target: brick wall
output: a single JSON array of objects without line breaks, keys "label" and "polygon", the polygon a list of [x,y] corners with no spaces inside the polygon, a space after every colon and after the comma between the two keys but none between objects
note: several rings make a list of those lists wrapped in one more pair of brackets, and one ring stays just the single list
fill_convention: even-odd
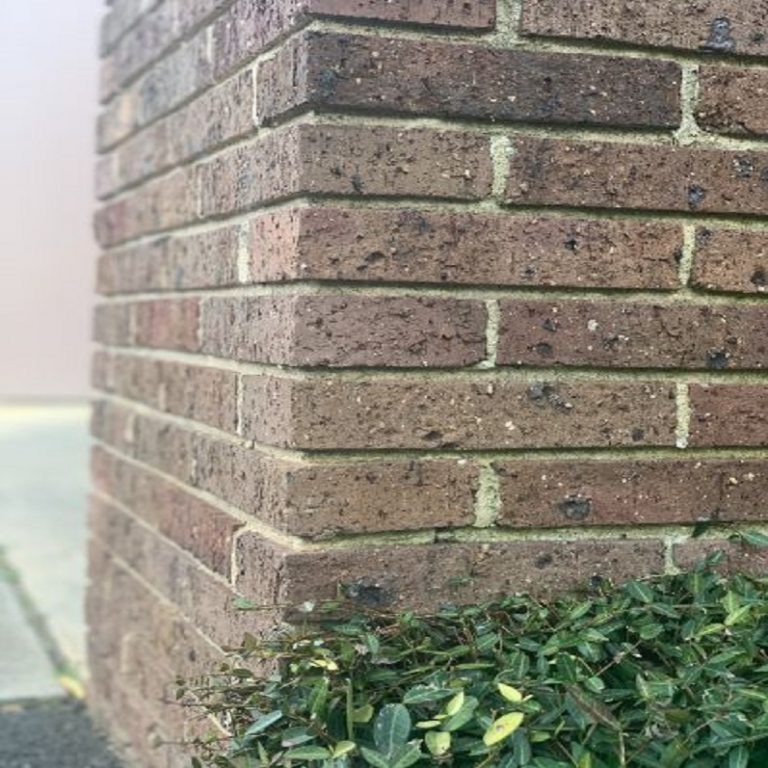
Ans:
[{"label": "brick wall", "polygon": [[[129,734],[142,766],[181,766],[183,749],[161,745],[203,727],[161,700],[175,673],[191,674],[220,657],[221,649],[269,625],[270,616],[233,611],[236,594],[267,605],[335,596],[338,585],[361,603],[395,606],[481,600],[513,589],[546,592],[600,577],[620,578],[672,568],[726,537],[722,524],[693,541],[693,523],[759,523],[766,519],[768,418],[768,311],[768,11],[756,0],[272,0],[112,0],[104,21],[96,228],[101,247],[96,335],[90,624],[92,700],[104,717]],[[734,549],[736,563],[759,568],[761,560]]]}]

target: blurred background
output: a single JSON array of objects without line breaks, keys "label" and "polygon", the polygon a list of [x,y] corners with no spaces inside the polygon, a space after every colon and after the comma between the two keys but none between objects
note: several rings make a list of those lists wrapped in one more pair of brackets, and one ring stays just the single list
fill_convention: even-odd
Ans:
[{"label": "blurred background", "polygon": [[37,637],[55,642],[57,650],[40,658],[63,656],[60,664],[83,671],[84,627],[82,607],[85,578],[89,341],[96,251],[92,235],[94,132],[97,101],[97,35],[104,0],[26,0],[19,2],[0,1],[0,154],[0,453],[0,640],[5,648],[0,667],[0,702],[46,686],[40,680],[19,680],[19,668],[29,669],[27,658],[22,666],[8,649],[29,645],[29,637],[19,625],[19,595],[26,623],[32,622]]}]

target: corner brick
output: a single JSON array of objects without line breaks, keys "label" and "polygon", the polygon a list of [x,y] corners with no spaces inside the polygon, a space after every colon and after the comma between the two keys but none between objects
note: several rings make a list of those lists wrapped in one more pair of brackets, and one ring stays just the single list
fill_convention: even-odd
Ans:
[{"label": "corner brick", "polygon": [[765,215],[768,211],[768,190],[762,179],[768,175],[768,153],[619,143],[580,142],[553,139],[518,138],[513,141],[515,151],[509,161],[510,174],[506,194],[508,203],[522,205],[563,205],[567,206],[749,215]]},{"label": "corner brick", "polygon": [[674,445],[676,416],[673,389],[669,384],[542,380],[530,382],[488,378],[448,381],[439,379],[413,380],[390,378],[343,380],[294,380],[265,377],[245,377],[243,383],[243,433],[259,442],[293,448],[321,450],[350,449],[484,449]]},{"label": "corner brick", "polygon": [[345,125],[303,124],[275,132],[252,146],[236,148],[201,167],[202,212],[204,216],[236,212],[265,202],[303,194],[366,196],[421,196],[474,201],[490,194],[492,181],[489,141],[487,137],[462,132]]},{"label": "corner brick", "polygon": [[563,365],[650,368],[705,369],[761,369],[768,361],[768,314],[762,306],[740,306],[634,303],[623,301],[574,300],[570,301],[531,301],[512,300],[501,302],[501,319],[498,353],[499,364],[540,366]]},{"label": "corner brick", "polygon": [[716,385],[692,385],[690,389],[691,411],[691,428],[690,445],[695,446],[750,446],[763,447],[768,445],[768,388],[760,385],[734,384],[718,384]]},{"label": "corner brick", "polygon": [[440,460],[428,461],[411,460],[335,462],[290,461],[278,459],[235,444],[197,435],[194,439],[195,473],[192,481],[194,485],[219,497],[281,531],[310,539],[322,539],[343,535],[464,526],[473,523],[475,497],[478,481],[478,468],[469,462]]},{"label": "corner brick", "polygon": [[279,582],[269,579],[269,588],[277,587],[278,600],[289,605],[297,605],[307,600],[331,600],[337,598],[339,588],[362,606],[374,608],[434,610],[436,605],[483,602],[513,593],[528,592],[543,596],[569,589],[583,589],[596,580],[607,578],[621,581],[636,575],[662,572],[664,568],[664,544],[659,540],[531,541],[485,544],[462,544],[456,543],[349,548],[297,553],[279,550],[254,534],[245,533],[237,540],[238,571],[237,588],[256,599],[265,595],[264,574],[279,574]]},{"label": "corner brick", "polygon": [[543,458],[537,461],[502,461],[495,464],[499,473],[502,504],[498,525],[512,528],[569,527],[621,525],[626,526],[667,524],[682,525],[705,521],[726,522],[749,521],[757,522],[764,518],[764,501],[768,492],[768,472],[764,461],[714,460],[683,460],[667,459],[649,460],[551,461]]},{"label": "corner brick", "polygon": [[282,47],[277,55],[260,64],[257,80],[259,121],[268,123],[297,108],[356,109],[386,113],[530,122],[665,128],[676,127],[680,120],[680,66],[671,62],[551,53],[533,53],[474,46],[380,37],[310,32]]},{"label": "corner brick", "polygon": [[483,303],[450,299],[383,297],[365,296],[298,295],[294,296],[209,299],[204,304],[202,331],[203,351],[208,354],[231,359],[297,366],[353,367],[358,366],[430,367],[459,367],[480,362],[486,355],[486,311]]},{"label": "corner brick", "polygon": [[763,293],[768,291],[768,231],[717,229],[698,227],[696,234],[695,255],[691,278],[692,284],[697,288],[714,291],[749,293]]},{"label": "corner brick", "polygon": [[665,0],[572,0],[566,3],[559,0],[523,0],[522,29],[524,33],[539,36],[629,43],[635,45],[722,54],[737,54],[743,56],[764,56],[768,54],[768,38],[760,32],[768,25],[768,11],[761,0],[684,0],[673,4]]},{"label": "corner brick", "polygon": [[251,220],[251,250],[252,280],[268,282],[290,280],[359,281],[526,286],[644,288],[671,291],[679,286],[678,263],[682,247],[682,227],[661,222],[586,220],[545,216],[444,212],[410,209],[389,210],[353,208],[291,208],[257,215]]},{"label": "corner brick", "polygon": [[220,77],[243,65],[294,29],[310,21],[312,15],[336,18],[347,18],[374,21],[385,21],[470,29],[489,29],[494,26],[496,17],[496,0],[467,0],[459,4],[451,0],[277,0],[267,3],[255,3],[251,0],[239,0],[216,23],[214,29],[214,50],[216,77]]}]

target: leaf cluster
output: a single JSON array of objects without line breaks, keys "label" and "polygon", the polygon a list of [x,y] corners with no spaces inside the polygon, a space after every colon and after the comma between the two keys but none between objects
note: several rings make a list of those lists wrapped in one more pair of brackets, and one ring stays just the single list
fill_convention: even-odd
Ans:
[{"label": "leaf cluster", "polygon": [[[717,554],[689,572],[634,581],[618,587],[605,583],[589,592],[544,602],[524,595],[469,608],[448,607],[433,615],[363,615],[296,625],[261,643],[251,638],[239,652],[245,661],[221,671],[193,691],[207,713],[223,719],[233,736],[225,754],[216,742],[207,743],[195,764],[231,768],[310,766],[322,768],[407,768],[414,765],[493,766],[504,768],[760,768],[768,765],[768,579],[717,573]],[[266,662],[272,670],[268,674],[251,671]]]}]

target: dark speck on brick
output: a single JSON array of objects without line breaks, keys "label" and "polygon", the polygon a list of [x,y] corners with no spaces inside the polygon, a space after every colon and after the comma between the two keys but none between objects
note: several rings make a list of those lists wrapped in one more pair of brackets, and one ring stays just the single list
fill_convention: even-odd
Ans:
[{"label": "dark speck on brick", "polygon": [[559,510],[566,519],[574,521],[582,521],[587,519],[592,513],[592,503],[591,499],[586,498],[579,496],[570,496],[559,504]]},{"label": "dark speck on brick", "polygon": [[701,204],[706,196],[706,192],[700,185],[693,185],[689,187],[688,194],[688,202],[690,208],[695,209]]},{"label": "dark speck on brick", "polygon": [[393,600],[393,596],[385,588],[378,584],[374,583],[367,583],[363,581],[359,581],[352,584],[346,585],[343,590],[347,597],[356,602],[367,607],[377,607],[389,605]]},{"label": "dark speck on brick", "polygon": [[715,19],[710,26],[710,33],[709,38],[706,43],[702,46],[702,50],[723,53],[735,52],[736,48],[736,44],[732,37],[731,22],[727,17],[721,17]]},{"label": "dark speck on brick", "polygon": [[709,350],[707,357],[707,367],[711,369],[724,369],[728,367],[729,361],[729,357],[728,353],[722,350]]}]

